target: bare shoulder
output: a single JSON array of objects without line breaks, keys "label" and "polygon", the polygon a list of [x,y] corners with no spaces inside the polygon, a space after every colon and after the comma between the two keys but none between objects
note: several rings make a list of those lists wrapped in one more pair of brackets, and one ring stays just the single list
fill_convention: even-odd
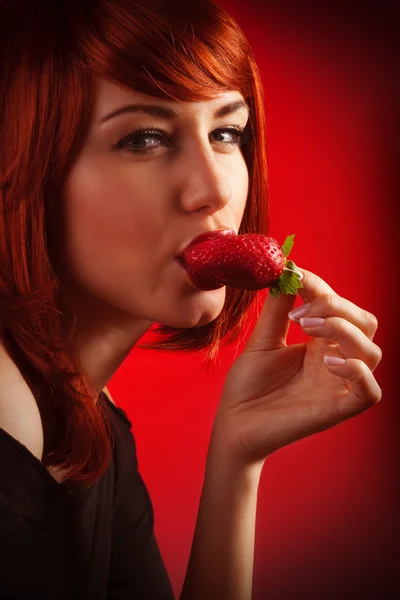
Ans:
[{"label": "bare shoulder", "polygon": [[102,391],[106,394],[110,401],[115,405],[115,403],[111,396],[111,395],[107,387],[104,387]]},{"label": "bare shoulder", "polygon": [[4,338],[0,334],[0,427],[26,447],[38,459],[42,461],[44,438],[42,421],[36,399],[12,356],[11,350]]}]

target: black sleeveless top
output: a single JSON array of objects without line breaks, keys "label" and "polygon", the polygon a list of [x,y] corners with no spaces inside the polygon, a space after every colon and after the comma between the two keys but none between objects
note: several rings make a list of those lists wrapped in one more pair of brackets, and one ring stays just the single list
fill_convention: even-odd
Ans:
[{"label": "black sleeveless top", "polygon": [[154,516],[152,503],[145,484],[139,472],[135,441],[131,429],[132,425],[123,409],[115,406],[102,391],[106,407],[115,436],[115,448],[112,461],[99,481],[86,491],[68,487],[54,479],[43,464],[22,444],[0,427],[0,599],[12,600],[174,600],[173,590],[154,533]]}]

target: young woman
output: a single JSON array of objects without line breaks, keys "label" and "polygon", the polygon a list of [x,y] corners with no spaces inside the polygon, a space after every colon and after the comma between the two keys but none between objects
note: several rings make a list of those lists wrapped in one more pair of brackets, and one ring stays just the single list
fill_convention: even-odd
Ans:
[{"label": "young woman", "polygon": [[[154,536],[152,504],[137,466],[135,443],[126,414],[109,399],[105,385],[153,322],[160,324],[157,341],[145,348],[207,350],[207,365],[213,361],[222,342],[236,340],[258,292],[223,287],[209,292],[195,289],[176,257],[194,237],[206,231],[229,228],[238,233],[269,233],[264,108],[260,77],[249,44],[235,21],[212,0],[2,0],[0,7],[0,529],[0,598],[170,599],[173,591]],[[199,513],[181,599],[251,600],[257,487],[265,459],[279,448],[355,416],[381,400],[381,390],[373,375],[383,353],[373,340],[377,327],[377,318],[339,295],[315,273],[303,269],[301,296],[313,321],[300,323],[311,337],[307,343],[287,346],[286,339],[295,296],[267,297],[249,342],[228,373],[211,436]],[[325,363],[324,356],[346,359],[339,367]]]}]

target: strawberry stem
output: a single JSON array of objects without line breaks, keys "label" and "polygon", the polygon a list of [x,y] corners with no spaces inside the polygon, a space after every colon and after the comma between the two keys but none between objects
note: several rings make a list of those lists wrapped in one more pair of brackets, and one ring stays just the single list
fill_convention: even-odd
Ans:
[{"label": "strawberry stem", "polygon": [[284,268],[282,273],[279,279],[270,285],[270,292],[275,298],[279,298],[280,294],[281,293],[293,295],[297,295],[297,290],[303,287],[300,280],[300,277],[303,277],[302,272],[298,271],[296,266],[294,262],[290,260],[284,260]]}]

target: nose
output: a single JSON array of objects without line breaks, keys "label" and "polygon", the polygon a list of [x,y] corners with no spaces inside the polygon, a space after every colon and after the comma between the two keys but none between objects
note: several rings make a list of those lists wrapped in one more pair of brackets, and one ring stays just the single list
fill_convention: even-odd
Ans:
[{"label": "nose", "polygon": [[185,153],[183,190],[180,195],[183,209],[188,212],[195,212],[201,210],[211,214],[220,210],[228,203],[232,195],[232,189],[226,177],[226,173],[218,163],[212,150],[200,144],[194,144],[192,148]]}]

